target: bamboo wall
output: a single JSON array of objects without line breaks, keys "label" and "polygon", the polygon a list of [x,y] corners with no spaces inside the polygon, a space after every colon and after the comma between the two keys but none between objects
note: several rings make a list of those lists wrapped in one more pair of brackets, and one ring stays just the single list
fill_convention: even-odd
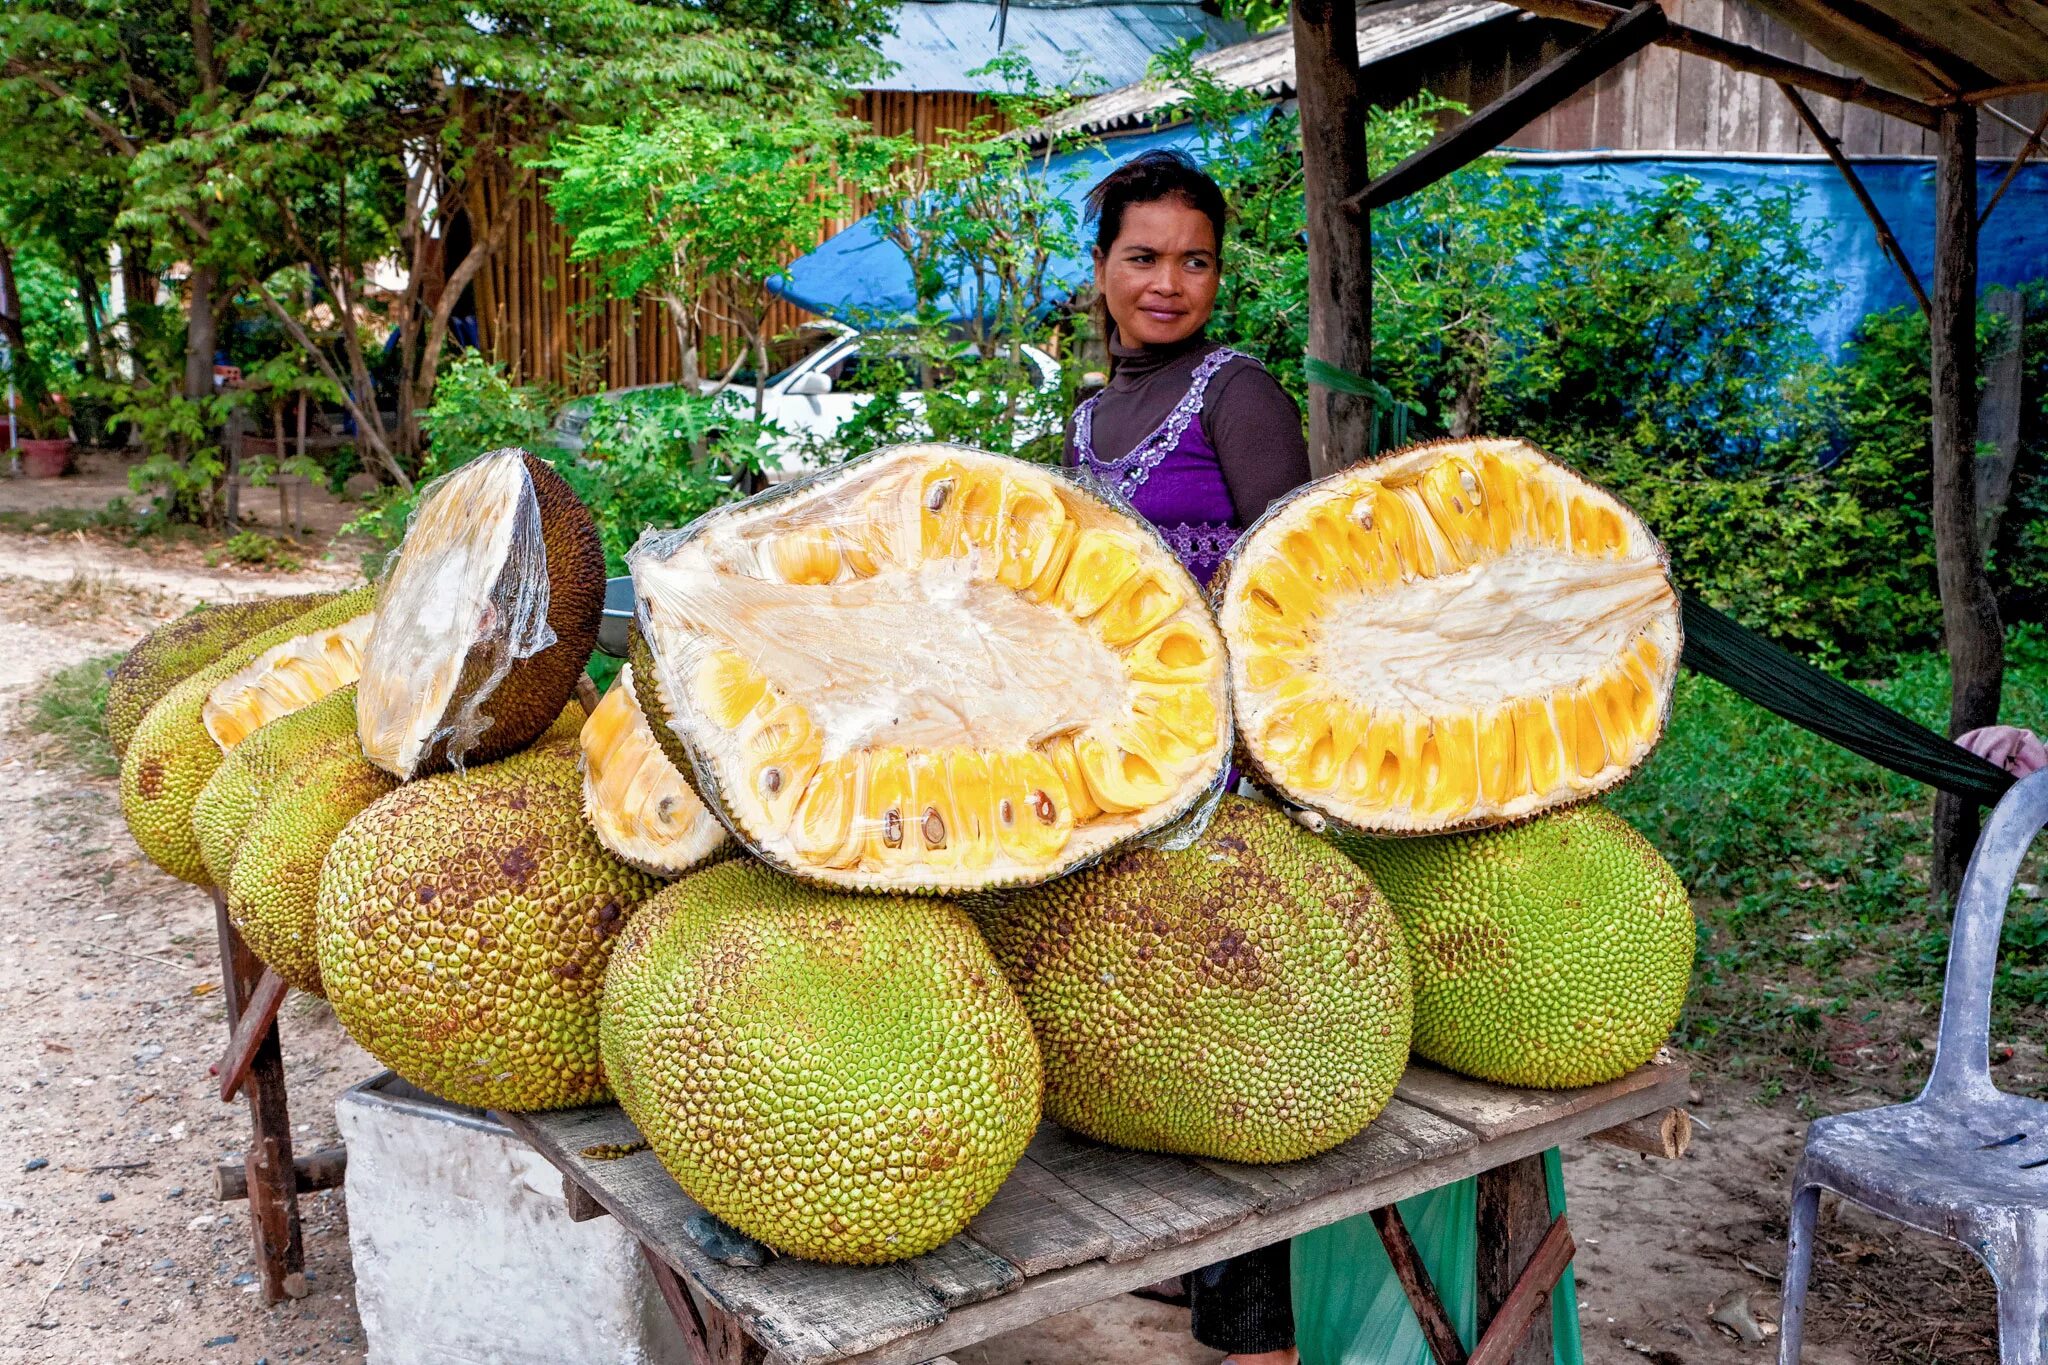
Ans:
[{"label": "bamboo wall", "polygon": [[[516,382],[540,382],[575,394],[670,381],[680,376],[681,358],[673,329],[660,306],[651,300],[628,303],[607,297],[593,270],[568,260],[569,244],[546,201],[544,185],[534,184],[512,207],[515,217],[508,230],[505,248],[486,261],[475,282],[480,344],[487,355],[506,364]],[[850,112],[887,136],[912,135],[919,143],[933,143],[996,109],[988,99],[972,92],[924,92],[868,91],[854,99]],[[707,320],[703,344],[709,353],[739,343],[732,325]],[[771,334],[792,327],[812,315],[779,301],[769,317]],[[503,181],[485,188],[487,196],[503,196]],[[822,235],[829,236],[847,224],[835,220]],[[490,207],[495,214],[502,199],[491,198]],[[859,202],[856,216],[871,207]]]}]

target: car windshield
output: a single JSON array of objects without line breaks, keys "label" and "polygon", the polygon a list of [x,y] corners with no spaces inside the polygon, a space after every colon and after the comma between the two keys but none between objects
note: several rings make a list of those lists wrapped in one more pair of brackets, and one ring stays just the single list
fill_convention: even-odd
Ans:
[{"label": "car windshield", "polygon": [[[770,374],[765,386],[772,386],[785,378],[804,361],[838,339],[841,334],[834,329],[814,326],[804,326],[769,340],[767,354]],[[749,387],[759,384],[757,369],[749,357],[733,375],[733,383]],[[728,354],[723,364],[707,363],[703,372],[708,376],[722,376],[735,357]],[[713,355],[708,358],[714,361],[718,358]]]}]

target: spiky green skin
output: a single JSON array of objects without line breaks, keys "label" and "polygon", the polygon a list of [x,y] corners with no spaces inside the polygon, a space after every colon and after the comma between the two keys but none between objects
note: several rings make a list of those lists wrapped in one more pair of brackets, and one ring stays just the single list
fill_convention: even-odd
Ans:
[{"label": "spiky green skin", "polygon": [[581,782],[573,733],[495,763],[406,783],[361,811],[334,840],[322,869],[316,914],[320,976],[339,1020],[362,1046],[408,1081],[450,1101],[486,1108],[536,1110],[592,1103],[608,1098],[598,1058],[598,1002],[613,943],[640,903],[662,883],[608,854],[590,831],[581,814]]},{"label": "spiky green skin", "polygon": [[602,1033],[605,1069],[621,1104],[680,1185],[714,1214],[782,1253],[841,1263],[878,1263],[916,1256],[949,1241],[990,1200],[1025,1150],[1039,1119],[1040,1063],[1028,1020],[971,923],[947,901],[825,892],[743,859],[686,877],[650,901],[626,932],[607,975]]},{"label": "spiky green skin", "polygon": [[1134,847],[1066,879],[980,904],[983,932],[1033,1020],[1044,1058],[1047,1115],[1070,1129],[1113,1145],[1247,1162],[1279,1162],[1311,1155],[1349,1139],[1383,1110],[1406,1064],[1410,1033],[1410,973],[1399,927],[1374,884],[1340,855],[1270,806],[1226,795],[1204,834],[1185,850]]},{"label": "spiky green skin", "polygon": [[206,866],[193,825],[194,806],[200,792],[221,764],[222,753],[204,727],[202,713],[208,695],[217,684],[269,649],[304,634],[340,625],[375,608],[375,589],[363,587],[242,642],[220,658],[177,683],[150,709],[132,736],[120,773],[121,804],[132,836],[151,861],[168,874],[202,887],[214,885]]},{"label": "spiky green skin", "polygon": [[[466,752],[451,753],[447,734],[422,751],[410,772],[397,774],[408,779],[466,765],[486,763],[528,747],[552,725],[563,710],[596,645],[607,578],[601,537],[591,512],[559,474],[543,460],[522,452],[537,504],[548,583],[547,623],[555,642],[527,658],[517,660],[477,706],[490,722]],[[487,638],[474,644],[436,729],[451,730],[451,720],[467,700],[488,684],[503,643]],[[514,567],[508,564],[490,593],[502,614],[510,614],[517,599],[531,587],[516,580]]]},{"label": "spiky green skin", "polygon": [[205,867],[213,884],[225,890],[246,832],[259,815],[279,776],[310,760],[335,752],[355,751],[355,684],[349,684],[315,703],[260,727],[227,754],[194,801],[192,822]]},{"label": "spiky green skin", "polygon": [[336,593],[312,593],[208,606],[156,630],[135,645],[110,676],[105,721],[109,741],[117,757],[124,755],[135,730],[151,707],[181,680],[217,660],[239,643],[332,600]]},{"label": "spiky green skin", "polygon": [[1344,834],[1338,842],[1380,884],[1404,927],[1415,975],[1415,1052],[1440,1066],[1499,1084],[1567,1089],[1615,1079],[1647,1061],[1667,1038],[1682,1009],[1694,959],[1696,926],[1685,889],[1672,869],[1632,827],[1602,806],[1586,804],[1497,831],[1384,841]]}]

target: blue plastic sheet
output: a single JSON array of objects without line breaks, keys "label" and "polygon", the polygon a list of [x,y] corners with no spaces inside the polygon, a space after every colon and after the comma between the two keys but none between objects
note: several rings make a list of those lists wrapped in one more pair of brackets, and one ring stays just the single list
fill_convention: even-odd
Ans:
[{"label": "blue plastic sheet", "polygon": [[[1302,1365],[1433,1365],[1433,1358],[1369,1217],[1361,1216],[1293,1238],[1291,1262],[1296,1330]],[[1476,1345],[1476,1180],[1469,1178],[1404,1201],[1397,1206],[1449,1316],[1468,1350]],[[1569,1266],[1552,1300],[1552,1344],[1557,1365],[1581,1365],[1583,1358],[1574,1275]],[[1560,1157],[1554,1148],[1543,1157],[1552,1216],[1563,1214],[1565,1205]]]},{"label": "blue plastic sheet", "polygon": [[[1580,157],[1544,154],[1515,162],[1511,174],[1555,178],[1567,200],[1577,203],[1619,198],[1671,175],[1691,175],[1712,189],[1802,190],[1798,218],[1828,230],[1819,252],[1841,292],[1812,328],[1817,341],[1831,356],[1865,314],[1909,301],[1911,295],[1896,269],[1883,255],[1870,224],[1839,174],[1825,159],[1661,157],[1590,153]],[[803,307],[861,327],[908,316],[916,301],[906,260],[867,217],[858,221],[795,263],[776,291]],[[1980,286],[2019,283],[2048,276],[2048,164],[2025,165],[1980,236]],[[1932,282],[1934,163],[1918,159],[1870,159],[1857,162],[1860,176],[1925,282]],[[1200,154],[1200,135],[1185,127],[1113,139],[1099,148],[1052,158],[1046,169],[1063,197],[1078,205],[1089,187],[1112,168],[1151,148],[1166,147]],[[1093,267],[1084,251],[1051,267],[1056,278],[1076,291],[1090,279]],[[962,285],[941,300],[949,316],[966,319],[977,311],[971,287]],[[1986,203],[2005,171],[2006,162],[1979,163],[1980,204]],[[1264,115],[1254,113],[1238,120],[1238,138],[1254,135]]]}]

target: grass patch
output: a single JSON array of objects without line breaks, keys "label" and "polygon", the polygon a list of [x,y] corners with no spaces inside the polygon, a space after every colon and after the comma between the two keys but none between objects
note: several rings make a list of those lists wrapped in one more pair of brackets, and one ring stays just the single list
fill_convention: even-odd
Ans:
[{"label": "grass patch", "polygon": [[74,664],[49,676],[31,698],[27,727],[31,732],[47,737],[58,751],[75,764],[96,776],[115,776],[120,768],[105,731],[109,670],[121,661],[123,654],[113,653]]},{"label": "grass patch", "polygon": [[[1786,1061],[1808,1075],[1855,1071],[1879,1083],[1915,1082],[1930,1059],[1920,1051],[1938,1016],[1948,939],[1946,914],[1930,913],[1926,870],[1931,846],[1931,792],[1749,704],[1720,684],[1689,673],[1681,676],[1670,730],[1648,765],[1609,802],[1659,847],[1691,889],[1700,922],[1700,957],[1679,1038],[1733,1073],[1784,1079]],[[1996,995],[1995,1036],[2048,1039],[2048,903],[2021,894],[2008,910]],[[1949,689],[1945,658],[1926,653],[1901,659],[1892,678],[1857,684],[1888,705],[1936,729],[1945,724]],[[2048,729],[2048,632],[2023,627],[2009,643],[2003,714],[2017,722]],[[2041,881],[2039,855],[2021,882]]]}]

